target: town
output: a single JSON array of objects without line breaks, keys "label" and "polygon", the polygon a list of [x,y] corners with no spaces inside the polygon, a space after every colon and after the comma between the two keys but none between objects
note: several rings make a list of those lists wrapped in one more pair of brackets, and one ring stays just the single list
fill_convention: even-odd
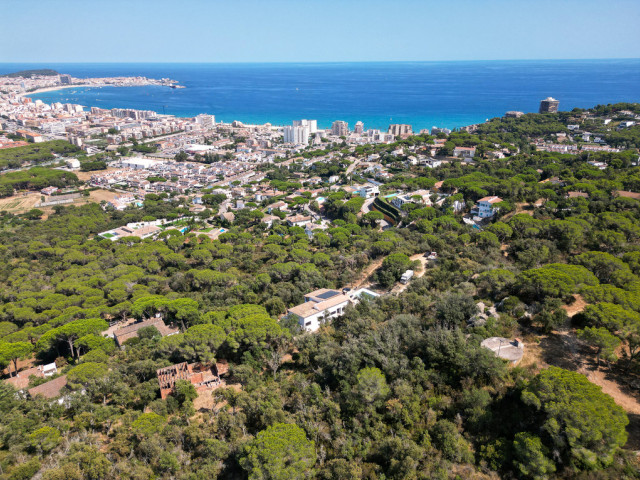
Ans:
[{"label": "town", "polygon": [[[0,100],[0,219],[8,246],[3,245],[5,302],[0,309],[0,359],[8,372],[1,385],[18,399],[68,414],[86,403],[108,409],[121,402],[141,411],[102,435],[123,435],[142,445],[165,424],[186,429],[203,418],[222,429],[260,408],[249,404],[250,395],[260,395],[270,414],[282,407],[270,405],[273,385],[286,392],[273,403],[297,402],[293,392],[301,382],[309,405],[341,389],[341,375],[355,377],[340,406],[366,424],[372,416],[388,415],[401,428],[408,414],[393,394],[421,406],[415,422],[438,410],[443,418],[455,404],[452,417],[431,422],[448,433],[445,441],[434,435],[434,444],[444,449],[452,437],[469,462],[472,446],[455,424],[464,421],[482,439],[486,423],[473,415],[478,401],[487,406],[505,378],[528,385],[567,362],[566,351],[572,347],[571,360],[588,357],[596,367],[575,366],[632,406],[635,399],[598,377],[601,356],[607,367],[636,359],[635,337],[605,318],[609,309],[640,330],[639,304],[632,296],[640,270],[633,244],[639,235],[632,216],[640,199],[640,184],[633,173],[638,164],[638,104],[622,104],[563,112],[552,96],[541,100],[538,113],[507,111],[503,116],[455,130],[439,127],[414,131],[411,124],[390,124],[385,130],[336,120],[322,129],[314,119],[296,119],[289,125],[225,123],[208,113],[183,118],[152,111],[32,101],[29,90],[72,85],[177,85],[173,80],[140,78],[90,79],[34,74],[30,78],[2,77]],[[599,390],[595,403],[607,402],[616,428],[623,432],[626,424],[612,400]],[[419,401],[407,386],[412,375],[421,378],[418,390],[436,400]],[[48,449],[37,430],[29,435],[30,452]],[[516,411],[529,407],[514,386]],[[573,320],[605,327],[565,328]],[[159,473],[173,469],[149,459]],[[622,444],[621,436],[605,446],[613,450]],[[494,455],[476,447],[483,462]],[[311,365],[321,365],[306,377],[301,372]],[[307,404],[288,408],[304,414]],[[325,393],[310,378],[325,382]],[[522,419],[508,425],[519,432]],[[598,221],[592,212],[608,209]],[[56,438],[57,426],[44,432]],[[590,230],[597,221],[603,231]],[[330,436],[317,434],[318,443]]]}]

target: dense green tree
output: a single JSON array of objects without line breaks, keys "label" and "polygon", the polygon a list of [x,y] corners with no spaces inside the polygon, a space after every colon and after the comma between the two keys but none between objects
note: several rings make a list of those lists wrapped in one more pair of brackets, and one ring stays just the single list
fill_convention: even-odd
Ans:
[{"label": "dense green tree", "polygon": [[245,448],[240,463],[247,473],[250,480],[292,480],[309,478],[313,476],[312,468],[316,461],[315,444],[307,439],[305,432],[297,425],[277,423],[258,433],[254,440],[248,443]]}]

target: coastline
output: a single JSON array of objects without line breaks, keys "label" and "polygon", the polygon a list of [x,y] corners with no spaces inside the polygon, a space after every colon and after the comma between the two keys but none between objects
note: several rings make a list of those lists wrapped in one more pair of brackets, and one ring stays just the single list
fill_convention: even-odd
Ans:
[{"label": "coastline", "polygon": [[[47,87],[40,88],[32,91],[19,93],[18,96],[28,96],[37,94],[57,91],[66,89],[75,88],[92,88],[115,87],[135,87],[158,86],[165,86],[171,88],[169,85],[161,85],[153,83],[145,84],[121,85],[106,83],[101,83],[99,84],[82,84],[62,85]],[[182,86],[180,87],[174,87],[177,88],[186,88]]]}]

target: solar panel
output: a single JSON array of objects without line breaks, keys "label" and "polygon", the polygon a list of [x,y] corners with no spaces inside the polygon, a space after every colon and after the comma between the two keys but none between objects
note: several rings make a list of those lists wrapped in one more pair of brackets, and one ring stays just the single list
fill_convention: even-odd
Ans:
[{"label": "solar panel", "polygon": [[332,291],[328,291],[318,295],[318,298],[320,298],[324,300],[326,300],[333,297],[340,294],[338,293],[340,292]]}]

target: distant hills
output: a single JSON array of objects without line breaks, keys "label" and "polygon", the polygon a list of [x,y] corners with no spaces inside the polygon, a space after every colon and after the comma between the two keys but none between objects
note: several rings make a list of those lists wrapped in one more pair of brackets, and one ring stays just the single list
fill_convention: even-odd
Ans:
[{"label": "distant hills", "polygon": [[35,69],[33,70],[25,70],[13,73],[8,74],[0,75],[0,77],[17,77],[30,78],[37,75],[51,76],[60,75],[57,71],[50,69]]}]

